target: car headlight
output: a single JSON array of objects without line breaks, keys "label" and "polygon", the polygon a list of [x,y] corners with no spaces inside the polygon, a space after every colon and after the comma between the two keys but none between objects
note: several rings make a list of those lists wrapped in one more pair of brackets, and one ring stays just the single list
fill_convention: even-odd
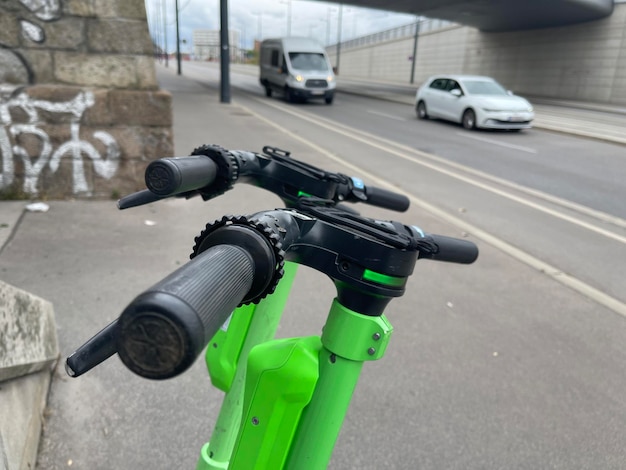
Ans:
[{"label": "car headlight", "polygon": [[333,80],[333,76],[329,76],[331,75],[327,76],[327,80],[328,82],[332,82]]},{"label": "car headlight", "polygon": [[301,82],[303,81],[303,77],[302,76],[298,74],[299,75],[295,75],[295,77],[294,77],[297,82]]},{"label": "car headlight", "polygon": [[534,110],[532,105],[530,105],[527,109],[528,112],[533,112],[533,110]]}]

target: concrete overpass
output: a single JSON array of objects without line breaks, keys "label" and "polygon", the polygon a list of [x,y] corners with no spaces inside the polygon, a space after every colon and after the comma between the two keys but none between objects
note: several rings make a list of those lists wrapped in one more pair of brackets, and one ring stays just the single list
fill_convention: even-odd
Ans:
[{"label": "concrete overpass", "polygon": [[[334,65],[339,64],[338,55],[341,50],[340,77],[418,85],[430,75],[441,73],[461,73],[490,75],[516,92],[531,97],[599,103],[624,106],[626,99],[626,0],[616,0],[611,3],[611,14],[596,20],[539,28],[539,22],[531,23],[518,18],[517,28],[523,25],[534,29],[516,29],[504,31],[482,30],[473,25],[430,19],[420,22],[416,32],[416,25],[410,25],[342,42],[341,46],[331,45],[326,48]],[[553,16],[552,21],[574,20],[564,2],[559,0],[543,0],[547,4],[559,4],[564,8],[559,19]],[[496,0],[508,4],[537,5],[536,0],[512,1]],[[442,0],[447,6],[478,3],[471,0],[465,2]],[[430,0],[411,0],[412,4],[426,7]],[[541,8],[537,7],[535,14],[544,23],[548,15],[540,14]],[[362,0],[363,5],[374,6],[378,0]],[[482,18],[493,22],[498,18],[495,14],[492,19]],[[443,13],[454,14],[452,8]],[[510,22],[516,18],[512,13]],[[577,0],[568,3],[583,3]]]},{"label": "concrete overpass", "polygon": [[446,20],[473,27],[483,31],[511,31],[568,25],[601,19],[612,14],[615,0],[532,0],[514,1],[492,0],[351,0],[340,3],[354,6],[406,13]]}]

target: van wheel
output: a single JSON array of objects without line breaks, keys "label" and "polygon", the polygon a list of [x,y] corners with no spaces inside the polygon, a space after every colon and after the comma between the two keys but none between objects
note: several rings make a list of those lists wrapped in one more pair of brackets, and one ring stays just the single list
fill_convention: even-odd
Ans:
[{"label": "van wheel", "polygon": [[332,96],[328,96],[330,97],[325,97],[325,103],[329,105],[333,103],[333,99],[334,97]]},{"label": "van wheel", "polygon": [[272,95],[272,89],[269,87],[265,87],[265,93],[266,97],[271,97]]},{"label": "van wheel", "polygon": [[287,101],[292,103],[296,102],[296,96],[294,92],[289,88],[287,87],[285,90],[285,94]]}]

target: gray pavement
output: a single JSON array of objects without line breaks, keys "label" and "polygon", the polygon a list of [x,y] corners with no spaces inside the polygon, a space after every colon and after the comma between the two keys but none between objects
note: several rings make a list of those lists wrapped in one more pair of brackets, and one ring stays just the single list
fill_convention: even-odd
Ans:
[{"label": "gray pavement", "polygon": [[[276,198],[251,188],[223,196],[218,204],[205,205],[200,201],[167,201],[128,211],[117,212],[114,201],[50,201],[50,211],[43,213],[25,211],[26,201],[0,202],[0,278],[54,303],[62,358],[117,315],[131,298],[185,261],[193,239],[204,223],[227,213],[247,213],[276,205]],[[205,398],[196,394],[190,384],[204,376],[201,362],[175,382],[160,383],[146,382],[109,360],[95,372],[75,380],[69,380],[60,366],[54,371],[40,452],[39,468],[138,468],[145,465],[155,468],[170,468],[162,462],[178,462],[178,469],[194,466],[195,455],[189,455],[189,436],[208,438],[205,421],[215,414],[216,402],[210,402],[196,414],[205,415],[198,425],[192,419],[188,433],[170,430],[181,419],[167,400],[158,396],[178,396],[182,406],[192,409]],[[216,143],[233,148],[241,148],[242,135],[247,149],[258,149],[271,142],[286,139],[278,131],[251,121],[236,105],[219,104],[217,96],[195,82],[175,75],[174,70],[157,67],[162,87],[172,92],[175,110],[174,131],[176,154],[186,154],[195,144]],[[576,103],[537,103],[537,127],[625,143],[626,113],[619,109],[604,109]],[[381,85],[340,77],[339,92],[364,94],[411,103],[411,87],[393,86],[394,91],[381,91]],[[40,412],[29,401],[14,411],[22,421],[15,421],[15,427],[22,427]],[[157,422],[146,417],[146,408],[162,410]],[[159,448],[155,435],[169,435],[168,448]],[[137,456],[129,456],[129,449],[115,450],[126,442],[137,449]],[[311,152],[293,140],[290,149]],[[111,396],[110,392],[119,383],[127,387]],[[39,401],[46,402],[45,392],[40,392]],[[190,444],[196,450],[203,440]],[[198,213],[206,214],[199,221]]]}]

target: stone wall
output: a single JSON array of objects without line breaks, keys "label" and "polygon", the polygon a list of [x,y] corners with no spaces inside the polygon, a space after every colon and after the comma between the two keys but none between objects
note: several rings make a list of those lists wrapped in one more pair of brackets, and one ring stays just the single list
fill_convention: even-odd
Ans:
[{"label": "stone wall", "polygon": [[151,159],[173,154],[171,95],[158,88],[153,61],[153,49],[148,30],[144,0],[2,0],[0,4],[0,197],[66,198],[71,197],[116,197],[143,188],[143,171]]}]

